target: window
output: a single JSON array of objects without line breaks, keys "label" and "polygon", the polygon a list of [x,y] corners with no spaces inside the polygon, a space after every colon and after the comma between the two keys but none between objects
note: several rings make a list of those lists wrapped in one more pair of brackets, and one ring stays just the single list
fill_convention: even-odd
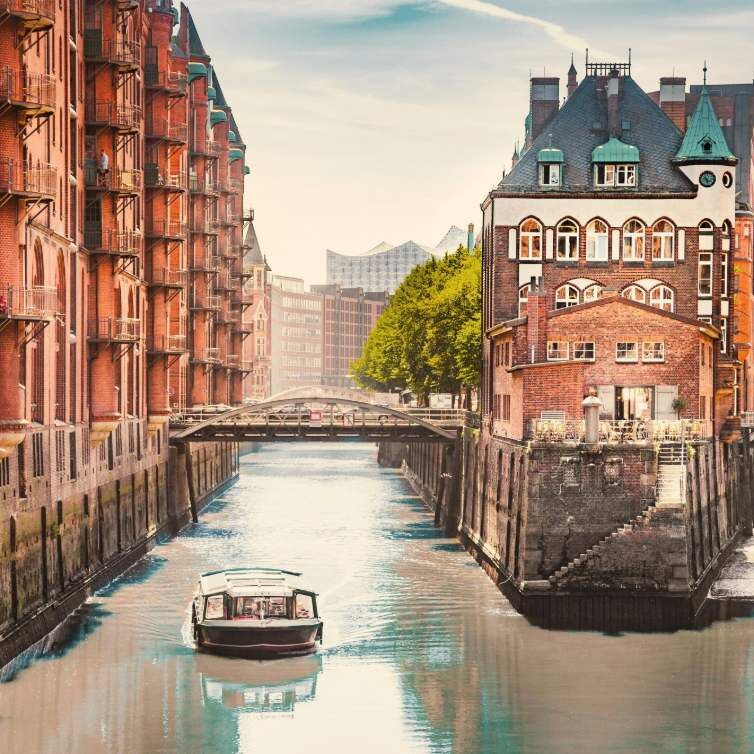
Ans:
[{"label": "window", "polygon": [[667,286],[659,285],[651,290],[649,304],[653,307],[660,309],[664,311],[673,312],[674,308],[674,296],[673,291]]},{"label": "window", "polygon": [[596,186],[601,187],[632,187],[636,185],[637,171],[636,165],[632,164],[596,164],[595,169],[594,178]]},{"label": "window", "polygon": [[624,289],[621,294],[624,298],[641,303],[646,303],[646,293],[644,289],[636,285],[631,285]]},{"label": "window", "polygon": [[712,251],[714,248],[714,226],[710,220],[704,220],[699,225],[698,231],[699,233],[699,251]]},{"label": "window", "polygon": [[569,343],[562,341],[549,341],[547,345],[547,361],[563,361],[568,359],[569,353]]},{"label": "window", "polygon": [[587,226],[586,233],[586,257],[588,261],[608,261],[608,227],[602,220],[594,220]]},{"label": "window", "polygon": [[706,415],[706,396],[700,396],[700,420],[706,420],[707,416]]},{"label": "window", "polygon": [[583,292],[582,297],[584,303],[597,300],[601,297],[602,286],[596,284],[588,286]]},{"label": "window", "polygon": [[519,317],[525,316],[527,306],[529,290],[530,290],[530,284],[527,283],[520,287],[519,292],[519,305],[518,309]]},{"label": "window", "polygon": [[510,421],[511,417],[511,395],[502,395],[502,417],[503,421]]},{"label": "window", "polygon": [[725,188],[730,188],[733,183],[733,175],[729,172],[725,172],[722,177],[722,183]]},{"label": "window", "polygon": [[224,605],[224,599],[223,595],[215,595],[207,597],[205,608],[205,619],[223,619],[225,614]]},{"label": "window", "polygon": [[652,259],[655,261],[672,261],[674,258],[674,227],[666,220],[660,220],[653,226],[652,233]]},{"label": "window", "polygon": [[698,263],[698,296],[712,296],[713,257],[712,253],[700,253]]},{"label": "window", "polygon": [[555,308],[560,309],[567,308],[579,304],[579,290],[573,285],[567,284],[560,287],[556,290],[555,303]]},{"label": "window", "polygon": [[595,346],[594,342],[575,342],[573,345],[573,360],[592,361],[595,359]]},{"label": "window", "polygon": [[721,318],[720,323],[721,336],[720,343],[720,349],[723,354],[727,353],[728,329],[728,322],[727,318]]},{"label": "window", "polygon": [[282,596],[257,597],[254,596],[250,597],[236,597],[235,616],[244,618],[262,620],[266,618],[287,618],[289,612],[288,605],[289,599]]},{"label": "window", "polygon": [[542,259],[542,229],[540,223],[531,218],[524,221],[521,226],[520,237],[520,259]]},{"label": "window", "polygon": [[642,362],[663,362],[665,359],[665,346],[664,342],[656,342],[644,342],[642,348]]},{"label": "window", "polygon": [[545,186],[560,186],[560,164],[540,164],[540,185]]},{"label": "window", "polygon": [[638,362],[638,344],[635,342],[616,342],[616,361],[621,362]]},{"label": "window", "polygon": [[557,259],[561,261],[577,261],[579,255],[578,240],[578,226],[571,220],[565,220],[557,226]]},{"label": "window", "polygon": [[504,365],[509,366],[511,362],[511,346],[510,342],[505,342],[503,349],[503,361]]},{"label": "window", "polygon": [[625,261],[640,261],[644,259],[644,253],[645,231],[644,227],[638,220],[631,220],[624,225],[623,232],[623,257]]},{"label": "window", "polygon": [[721,296],[726,297],[728,296],[728,253],[721,253]]}]

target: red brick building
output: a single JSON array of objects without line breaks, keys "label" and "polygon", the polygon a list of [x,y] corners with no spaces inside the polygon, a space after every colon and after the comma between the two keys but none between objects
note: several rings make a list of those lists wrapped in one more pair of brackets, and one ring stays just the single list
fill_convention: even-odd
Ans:
[{"label": "red brick building", "polygon": [[[484,328],[483,411],[487,427],[495,434],[516,438],[530,437],[538,420],[583,418],[581,402],[587,392],[595,391],[602,403],[601,418],[619,420],[713,419],[718,429],[738,408],[734,399],[738,363],[733,281],[736,165],[707,90],[701,93],[684,131],[630,77],[630,64],[587,63],[586,78],[577,83],[575,67],[569,71],[568,97],[561,107],[558,79],[533,78],[525,146],[511,171],[483,202],[483,308]],[[710,435],[712,424],[699,426]]]},{"label": "red brick building", "polygon": [[[243,346],[251,333],[251,299],[240,283],[247,275],[241,244],[245,148],[187,8],[165,0],[6,0],[0,4],[0,348],[0,554],[15,553],[0,564],[0,595],[15,594],[13,601],[0,598],[0,629],[8,618],[7,605],[36,605],[94,564],[77,554],[65,573],[56,571],[55,547],[106,561],[165,522],[167,479],[167,419],[170,412],[195,403],[240,403],[248,391],[251,351]],[[205,451],[202,487],[212,487],[223,475],[209,466]],[[40,583],[14,583],[15,563],[19,572],[42,574]]]}]

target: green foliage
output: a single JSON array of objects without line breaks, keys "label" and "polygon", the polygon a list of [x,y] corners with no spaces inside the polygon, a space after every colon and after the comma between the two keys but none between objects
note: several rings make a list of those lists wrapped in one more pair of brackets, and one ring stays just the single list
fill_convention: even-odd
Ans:
[{"label": "green foliage", "polygon": [[449,392],[455,394],[478,386],[480,377],[481,342],[481,255],[479,251],[460,247],[457,251],[440,259],[433,258],[413,269],[396,291],[366,343],[361,357],[351,365],[351,373],[358,384],[365,388],[388,391],[398,388],[412,390],[423,404],[431,392]]}]

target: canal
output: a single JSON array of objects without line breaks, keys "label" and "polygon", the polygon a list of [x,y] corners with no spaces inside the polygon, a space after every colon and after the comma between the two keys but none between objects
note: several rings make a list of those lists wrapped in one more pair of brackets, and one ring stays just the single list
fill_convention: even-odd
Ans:
[{"label": "canal", "polygon": [[[635,753],[742,752],[754,750],[754,621],[743,619],[715,625],[705,631],[645,636],[550,632],[532,627],[518,615],[467,554],[433,527],[432,520],[397,472],[378,468],[375,448],[367,445],[301,445],[269,446],[242,457],[240,480],[205,511],[199,524],[156,548],[145,561],[89,602],[52,653],[21,668],[0,686],[0,751],[7,752],[91,753],[188,752],[309,752],[497,754],[501,752],[628,752]],[[187,610],[198,571],[238,563],[273,564],[300,569],[319,591],[326,641],[319,656],[264,663],[199,655],[190,647]]]}]

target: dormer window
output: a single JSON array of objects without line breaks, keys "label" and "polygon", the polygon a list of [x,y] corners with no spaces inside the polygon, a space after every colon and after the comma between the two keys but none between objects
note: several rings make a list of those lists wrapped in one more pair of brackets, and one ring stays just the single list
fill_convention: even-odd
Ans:
[{"label": "dormer window", "polygon": [[703,154],[709,154],[712,152],[714,144],[712,140],[708,138],[706,138],[701,141],[701,146]]},{"label": "dormer window", "polygon": [[623,142],[615,137],[611,137],[608,142],[595,148],[592,153],[592,159],[594,174],[594,186],[600,188],[607,188],[616,187],[622,188],[638,186],[638,176],[639,151],[637,147]]},{"label": "dormer window", "polygon": [[539,150],[538,155],[539,184],[543,187],[553,187],[560,186],[562,182],[562,170],[564,159],[562,150],[552,147],[548,147]]}]

